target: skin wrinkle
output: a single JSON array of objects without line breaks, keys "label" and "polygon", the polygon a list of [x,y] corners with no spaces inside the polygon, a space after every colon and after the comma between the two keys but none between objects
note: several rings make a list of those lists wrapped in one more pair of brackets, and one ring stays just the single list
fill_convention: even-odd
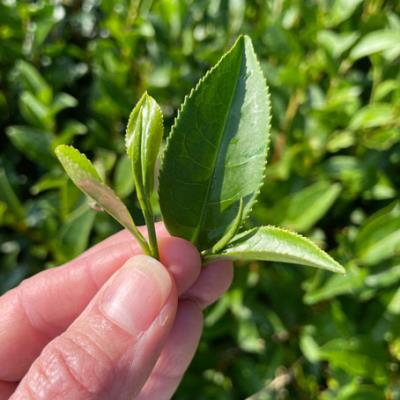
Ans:
[{"label": "skin wrinkle", "polygon": [[[93,264],[95,263],[89,263],[91,262],[87,259],[83,259],[82,261],[84,265],[81,267],[89,280],[93,285],[93,288],[94,286],[96,292],[101,288],[102,284],[102,282],[101,284],[97,278],[96,280],[95,274],[93,270]],[[116,258],[114,252],[115,254],[115,251],[110,253]],[[73,270],[72,268],[69,270]]]},{"label": "skin wrinkle", "polygon": [[[23,389],[24,389],[28,396],[29,397],[23,400],[35,400],[36,398],[32,389],[29,384],[25,384]],[[13,400],[14,396],[13,395],[11,400]]]},{"label": "skin wrinkle", "polygon": [[[55,346],[52,348],[51,353],[49,359],[53,359],[57,362],[55,367],[57,378],[61,375],[65,375],[63,381],[67,383],[66,391],[71,386],[71,382],[73,382],[72,388],[77,389],[85,393],[91,393],[86,387],[83,382],[86,377],[80,377],[84,379],[77,378],[74,373],[69,363],[64,356],[64,352]],[[55,385],[48,379],[50,391]],[[49,368],[44,371],[45,376],[48,377]],[[39,362],[39,368],[44,369],[44,364]],[[62,373],[59,375],[60,371]]]},{"label": "skin wrinkle", "polygon": [[29,302],[25,302],[24,297],[25,290],[26,285],[24,280],[16,291],[16,296],[18,307],[22,312],[26,320],[33,331],[35,333],[41,338],[45,339],[50,340],[52,339],[52,335],[39,327],[33,320],[26,306],[28,304],[32,304]]},{"label": "skin wrinkle", "polygon": [[[75,346],[78,357],[77,363],[67,354],[66,350],[61,350],[63,347],[56,348],[59,354],[62,358],[66,368],[76,383],[88,393],[95,394],[101,394],[110,382],[114,381],[115,375],[112,366],[113,360],[110,359],[104,350],[97,346],[93,340],[89,339],[89,341],[96,350],[94,350],[108,361],[100,361],[100,357],[95,357],[87,348],[77,341],[73,340],[73,336],[69,337],[65,336],[63,340],[69,341],[72,346],[72,350],[68,350],[68,353],[73,353],[73,349]],[[85,365],[88,359],[95,361],[91,363],[92,367],[89,374],[82,362],[82,359],[85,359]],[[88,375],[93,374],[93,376]]]},{"label": "skin wrinkle", "polygon": [[[64,336],[64,339],[74,345],[81,349],[87,356],[101,366],[103,366],[107,369],[109,369],[111,373],[113,369],[109,367],[113,364],[113,359],[102,346],[98,345],[91,337],[83,332],[78,332],[71,336]],[[88,342],[91,347],[87,347]],[[93,355],[97,353],[97,357]],[[104,360],[100,360],[101,357]],[[95,351],[90,351],[92,349]]]}]

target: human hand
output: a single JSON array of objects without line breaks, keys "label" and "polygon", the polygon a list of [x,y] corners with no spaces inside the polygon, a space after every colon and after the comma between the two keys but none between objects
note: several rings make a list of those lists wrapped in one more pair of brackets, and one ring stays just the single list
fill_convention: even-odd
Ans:
[{"label": "human hand", "polygon": [[176,389],[195,352],[202,330],[202,316],[201,309],[214,302],[230,285],[233,273],[232,262],[218,261],[202,269],[200,256],[196,248],[185,240],[169,236],[162,224],[157,224],[157,232],[161,263],[141,254],[140,248],[128,232],[122,231],[95,246],[76,259],[60,267],[44,271],[26,280],[0,298],[0,400],[7,399],[81,399],[169,399]]}]

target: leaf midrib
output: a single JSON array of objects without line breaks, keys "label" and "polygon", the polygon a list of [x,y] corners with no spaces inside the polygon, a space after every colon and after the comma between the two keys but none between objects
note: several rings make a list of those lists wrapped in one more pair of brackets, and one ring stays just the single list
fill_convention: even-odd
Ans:
[{"label": "leaf midrib", "polygon": [[[232,104],[234,99],[236,95],[239,79],[236,79],[234,90],[232,91],[233,95],[231,97],[229,104],[228,110],[225,115],[223,126],[223,133],[220,137],[216,147],[215,156],[212,165],[212,173],[208,183],[200,215],[199,223],[197,225],[192,235],[191,240],[192,244],[196,244],[207,214],[206,210],[208,203],[209,196],[212,184],[214,180],[216,169],[217,162],[221,153],[220,148],[224,138],[227,126],[227,122],[232,108]],[[243,42],[243,48],[241,56],[240,66],[238,76],[240,77],[242,69],[243,59],[243,53],[245,53],[245,42]]]}]

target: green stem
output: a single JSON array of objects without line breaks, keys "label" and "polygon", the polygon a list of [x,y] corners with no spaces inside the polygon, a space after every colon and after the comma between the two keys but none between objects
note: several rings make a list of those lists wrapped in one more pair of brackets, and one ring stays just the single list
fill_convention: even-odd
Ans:
[{"label": "green stem", "polygon": [[134,224],[131,228],[132,229],[129,229],[132,234],[139,243],[145,255],[153,256],[152,252],[149,246],[149,245],[143,236],[140,232],[136,227]]},{"label": "green stem", "polygon": [[144,216],[148,232],[149,243],[151,252],[153,257],[159,260],[159,256],[157,240],[154,222],[154,218],[152,210],[150,205],[146,203],[146,211],[144,214]]},{"label": "green stem", "polygon": [[158,260],[159,260],[159,256],[158,247],[155,228],[154,222],[154,218],[151,206],[148,198],[143,195],[143,187],[138,185],[137,186],[137,195],[140,206],[142,210],[145,221],[147,228],[148,233],[149,247],[150,255]]}]

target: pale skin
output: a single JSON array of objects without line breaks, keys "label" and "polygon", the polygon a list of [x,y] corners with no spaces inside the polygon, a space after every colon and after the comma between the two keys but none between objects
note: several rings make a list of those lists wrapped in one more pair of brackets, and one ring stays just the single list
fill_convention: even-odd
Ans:
[{"label": "pale skin", "polygon": [[65,400],[116,399],[162,400],[171,398],[195,353],[203,327],[202,309],[216,301],[230,286],[233,274],[232,262],[217,261],[205,267],[201,267],[201,258],[196,248],[185,240],[170,236],[162,225],[157,224],[157,233],[160,255],[160,262],[143,255],[139,246],[128,232],[121,231],[95,246],[74,260],[62,266],[44,271],[30,278],[0,297],[0,399],[61,399]]}]

